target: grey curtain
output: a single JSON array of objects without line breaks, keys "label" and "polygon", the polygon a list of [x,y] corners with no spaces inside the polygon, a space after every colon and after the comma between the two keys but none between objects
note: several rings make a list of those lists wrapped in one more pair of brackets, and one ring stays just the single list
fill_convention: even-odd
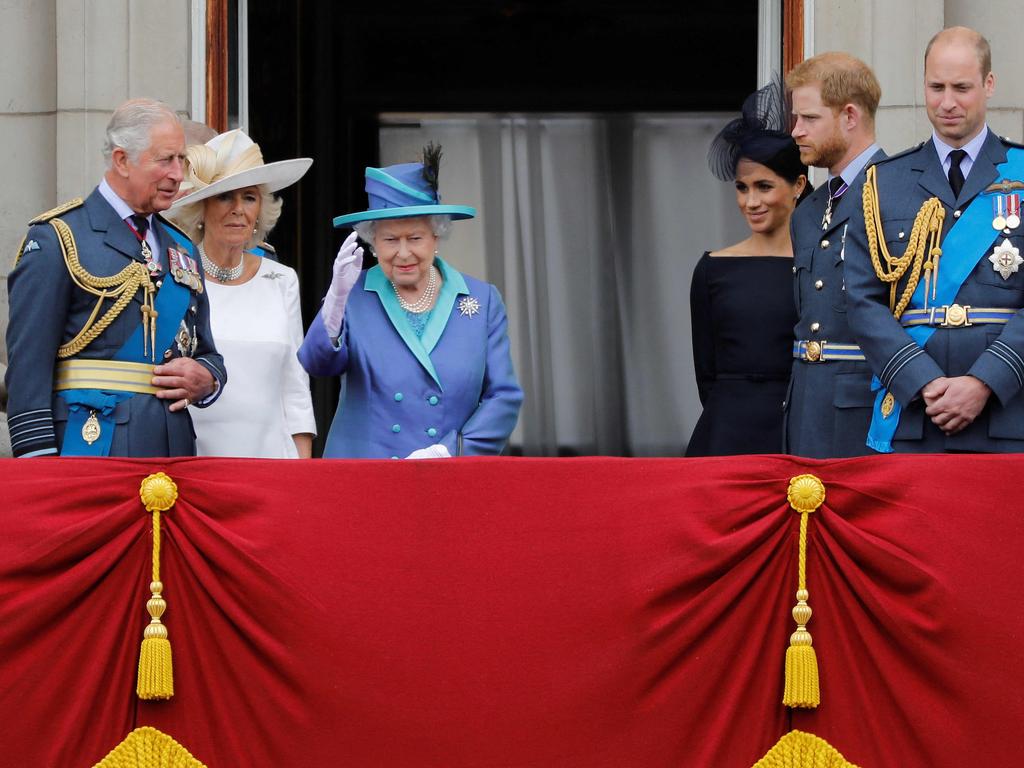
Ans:
[{"label": "grey curtain", "polygon": [[729,115],[487,116],[421,116],[396,118],[382,131],[381,153],[384,164],[413,160],[427,139],[444,145],[441,186],[445,201],[478,206],[478,220],[458,223],[442,254],[459,269],[497,284],[507,304],[514,362],[527,398],[512,443],[526,455],[680,455],[700,412],[693,372],[688,299],[690,275],[702,252],[736,242],[747,235],[730,186],[711,177],[706,165],[706,147]]}]

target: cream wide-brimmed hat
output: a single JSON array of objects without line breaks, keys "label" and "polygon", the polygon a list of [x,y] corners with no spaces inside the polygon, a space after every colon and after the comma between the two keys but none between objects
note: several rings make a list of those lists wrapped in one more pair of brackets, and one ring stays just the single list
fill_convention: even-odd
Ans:
[{"label": "cream wide-brimmed hat", "polygon": [[204,145],[192,145],[187,148],[188,166],[181,188],[189,191],[171,206],[171,212],[225,192],[252,186],[266,185],[270,193],[282,189],[298,181],[307,171],[313,162],[312,158],[299,158],[264,164],[259,146],[240,128],[219,134]]}]

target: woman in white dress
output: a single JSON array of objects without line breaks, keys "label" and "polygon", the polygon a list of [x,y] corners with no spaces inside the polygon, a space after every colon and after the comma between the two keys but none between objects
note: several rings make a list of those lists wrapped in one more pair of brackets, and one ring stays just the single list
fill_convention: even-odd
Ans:
[{"label": "woman in white dress", "polygon": [[264,164],[259,148],[240,128],[216,136],[204,145],[189,146],[185,184],[189,193],[176,202],[169,214],[197,245],[205,271],[214,339],[231,373],[231,382],[214,407],[193,413],[198,455],[270,458],[310,458],[315,427],[308,377],[295,356],[303,336],[296,271],[263,256],[259,245],[280,216],[281,202],[271,194],[299,180],[313,162],[308,157]]}]

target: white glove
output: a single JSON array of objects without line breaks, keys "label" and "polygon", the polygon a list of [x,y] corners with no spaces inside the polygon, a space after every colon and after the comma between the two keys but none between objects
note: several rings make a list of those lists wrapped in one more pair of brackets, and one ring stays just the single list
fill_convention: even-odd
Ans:
[{"label": "white glove", "polygon": [[324,325],[329,337],[334,339],[339,336],[348,297],[362,270],[363,256],[363,249],[357,245],[357,233],[353,231],[345,240],[339,250],[333,266],[333,278],[325,297],[321,312]]},{"label": "white glove", "polygon": [[434,444],[425,448],[414,450],[406,459],[421,459],[444,458],[451,458],[449,451],[443,444]]}]

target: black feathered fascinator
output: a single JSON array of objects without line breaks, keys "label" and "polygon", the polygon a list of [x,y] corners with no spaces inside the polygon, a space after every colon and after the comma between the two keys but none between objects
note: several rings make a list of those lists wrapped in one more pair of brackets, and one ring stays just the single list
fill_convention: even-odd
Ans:
[{"label": "black feathered fascinator", "polygon": [[729,122],[712,141],[708,155],[709,168],[716,177],[724,181],[734,180],[738,162],[742,157],[764,165],[791,181],[807,173],[807,167],[800,161],[799,150],[789,132],[790,111],[780,79],[776,75],[771,83],[750,95],[744,102],[741,116]]}]

